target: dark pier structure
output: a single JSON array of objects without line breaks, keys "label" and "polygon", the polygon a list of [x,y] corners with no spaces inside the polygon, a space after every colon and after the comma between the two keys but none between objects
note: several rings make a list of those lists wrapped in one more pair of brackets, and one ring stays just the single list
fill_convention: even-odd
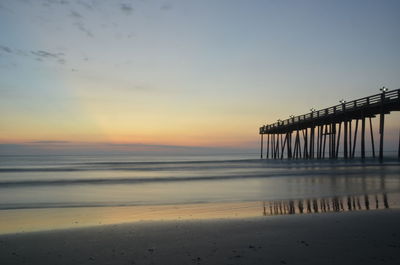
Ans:
[{"label": "dark pier structure", "polygon": [[[360,154],[361,158],[365,158],[365,154],[367,126],[369,129],[372,152],[372,157],[375,157],[375,147],[373,130],[372,125],[372,119],[379,115],[379,145],[378,156],[381,161],[383,158],[383,147],[385,115],[393,111],[400,111],[400,89],[392,90],[382,87],[381,93],[348,102],[341,100],[339,105],[320,110],[311,109],[311,112],[300,116],[292,116],[288,119],[284,120],[279,120],[276,123],[260,127],[259,132],[261,136],[261,158],[265,157],[275,159],[284,159],[282,158],[295,159],[301,158],[310,159],[322,159],[327,157],[333,159],[338,158],[341,152],[344,159],[354,158],[355,154],[358,134],[360,133]],[[400,137],[399,144],[398,156],[400,159]],[[266,147],[264,152],[265,142],[266,139]]]}]

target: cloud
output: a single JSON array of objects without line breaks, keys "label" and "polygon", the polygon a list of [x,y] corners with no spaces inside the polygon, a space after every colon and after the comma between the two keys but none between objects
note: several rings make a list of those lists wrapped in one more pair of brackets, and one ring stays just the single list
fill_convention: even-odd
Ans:
[{"label": "cloud", "polygon": [[12,49],[6,46],[4,46],[0,45],[0,51],[3,51],[8,53],[12,53],[13,52]]},{"label": "cloud", "polygon": [[83,23],[79,22],[73,24],[79,29],[79,30],[83,32],[89,37],[94,37],[94,36],[90,30],[85,27]]},{"label": "cloud", "polygon": [[52,53],[47,51],[39,50],[37,51],[31,51],[31,53],[37,56],[47,58],[60,58],[58,57],[65,55],[62,53]]},{"label": "cloud", "polygon": [[65,57],[64,59],[65,54],[60,52],[59,53],[55,53],[43,50],[38,50],[26,51],[19,49],[13,49],[6,46],[0,45],[0,52],[4,52],[9,54],[13,54],[17,56],[21,56],[24,57],[32,55],[36,57],[35,59],[38,61],[42,61],[47,59],[54,60],[58,63],[61,64],[65,64],[66,62]]},{"label": "cloud", "polygon": [[71,142],[67,141],[63,141],[57,140],[59,141],[49,140],[46,140],[42,141],[32,141],[28,143],[37,144],[67,144]]},{"label": "cloud", "polygon": [[134,10],[131,4],[125,3],[121,3],[120,6],[120,8],[122,11],[123,12],[127,15],[130,15]]},{"label": "cloud", "polygon": [[79,19],[83,18],[81,14],[76,11],[72,10],[71,11],[69,16],[73,18]]},{"label": "cloud", "polygon": [[57,63],[61,64],[65,64],[64,53],[54,53],[42,50],[39,50],[35,51],[31,51],[31,55],[32,54],[36,56],[36,60],[41,61],[42,61],[46,59],[54,59]]}]

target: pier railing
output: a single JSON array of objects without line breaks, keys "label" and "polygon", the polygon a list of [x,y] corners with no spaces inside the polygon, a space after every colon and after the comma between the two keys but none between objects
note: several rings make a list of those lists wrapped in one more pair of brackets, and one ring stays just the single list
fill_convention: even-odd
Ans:
[{"label": "pier railing", "polygon": [[[372,121],[371,119],[379,115],[379,158],[383,159],[383,148],[384,126],[385,115],[393,111],[400,111],[400,89],[388,91],[386,88],[382,88],[382,93],[377,94],[347,102],[342,100],[340,104],[319,110],[312,110],[308,113],[283,120],[279,120],[273,124],[265,125],[259,128],[259,133],[261,136],[261,158],[263,157],[264,139],[265,134],[267,142],[266,155],[267,159],[271,153],[271,158],[283,158],[285,154],[287,158],[325,158],[325,149],[327,145],[329,158],[337,158],[341,144],[343,147],[343,154],[344,158],[353,158],[355,154],[357,139],[359,121],[361,121],[361,144],[361,158],[365,158],[365,149],[366,119],[369,119],[369,124],[371,137],[371,144],[373,157],[375,157],[375,152]],[[398,156],[400,160],[400,137],[399,140],[399,147]],[[292,134],[295,133],[293,147],[292,140]],[[353,120],[355,120],[355,126],[351,125]]]},{"label": "pier railing", "polygon": [[397,89],[358,99],[340,104],[323,109],[319,110],[313,111],[309,113],[286,119],[286,120],[279,121],[269,125],[265,125],[260,128],[260,134],[264,134],[269,132],[270,130],[278,128],[284,126],[288,126],[297,124],[302,122],[306,122],[318,119],[325,118],[333,117],[337,115],[343,114],[374,107],[385,105],[389,105],[395,103],[399,104],[400,100],[400,89]]}]

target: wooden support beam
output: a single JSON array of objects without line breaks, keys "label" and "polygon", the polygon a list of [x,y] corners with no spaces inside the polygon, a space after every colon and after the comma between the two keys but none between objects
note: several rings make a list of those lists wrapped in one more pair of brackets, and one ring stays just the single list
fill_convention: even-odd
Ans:
[{"label": "wooden support beam", "polygon": [[275,142],[274,159],[278,158],[277,157],[277,150],[279,146],[279,135],[277,134],[275,134],[275,139],[276,137]]},{"label": "wooden support beam", "polygon": [[353,157],[352,156],[352,120],[350,120],[349,123],[349,158]]},{"label": "wooden support beam", "polygon": [[282,145],[281,155],[281,159],[283,159],[284,155],[284,152],[286,144],[288,139],[288,135],[286,133],[284,141]]},{"label": "wooden support beam", "polygon": [[333,123],[332,126],[333,130],[332,141],[332,158],[336,158],[336,123]]},{"label": "wooden support beam", "polygon": [[357,139],[358,129],[358,119],[356,119],[356,122],[354,135],[354,139],[352,151],[352,158],[356,157],[355,156],[355,151]]},{"label": "wooden support beam", "polygon": [[324,127],[325,126],[321,125],[321,128],[320,135],[321,133],[320,138],[321,138],[320,141],[320,158],[322,158],[323,150],[322,152],[323,148],[323,143],[324,131]]},{"label": "wooden support beam", "polygon": [[275,145],[276,139],[275,134],[272,134],[271,136],[272,140],[271,151],[271,158],[275,159],[276,154],[275,151]]},{"label": "wooden support beam", "polygon": [[361,122],[362,120],[361,133],[361,158],[364,159],[365,159],[365,117],[362,117]]},{"label": "wooden support beam", "polygon": [[316,154],[317,158],[320,158],[320,150],[319,152],[320,148],[320,140],[319,142],[320,138],[320,126],[317,125],[317,136],[316,140],[317,144],[317,151],[316,149],[317,156]]},{"label": "wooden support beam", "polygon": [[373,131],[371,117],[369,117],[370,129],[371,139],[372,151],[372,155],[374,159],[375,157],[375,149],[374,140]]},{"label": "wooden support beam", "polygon": [[300,135],[299,130],[297,130],[297,134],[298,148],[298,158],[302,158],[302,153],[301,146]]},{"label": "wooden support beam", "polygon": [[343,145],[344,158],[347,159],[348,157],[348,142],[347,144],[348,136],[348,121],[344,121],[344,126]]},{"label": "wooden support beam", "polygon": [[303,136],[303,144],[304,142],[303,153],[304,151],[303,157],[307,159],[308,157],[309,159],[308,150],[308,130],[307,128],[302,130]]},{"label": "wooden support beam", "polygon": [[327,125],[328,129],[329,127],[328,138],[328,156],[330,160],[332,157],[332,124]]},{"label": "wooden support beam", "polygon": [[273,153],[274,139],[273,134],[270,134],[270,144],[269,148],[270,156],[271,160],[273,157]]},{"label": "wooden support beam", "polygon": [[380,137],[379,156],[380,161],[384,160],[383,159],[383,148],[384,132],[384,125],[385,115],[386,114],[382,113],[380,115],[380,125],[379,129]]},{"label": "wooden support beam", "polygon": [[323,145],[322,158],[325,158],[325,155],[326,151],[325,153],[326,141],[326,136],[328,132],[327,129],[328,131],[328,127],[327,125],[323,126],[325,127],[325,133],[323,135]]},{"label": "wooden support beam", "polygon": [[274,158],[275,142],[276,142],[275,136],[274,132],[273,134],[271,134],[272,141],[271,148],[271,158]]},{"label": "wooden support beam", "polygon": [[261,134],[261,153],[260,157],[262,160],[263,156],[263,134]]},{"label": "wooden support beam", "polygon": [[295,133],[294,140],[295,138],[294,144],[293,157],[297,159],[297,136]]},{"label": "wooden support beam", "polygon": [[337,140],[336,147],[335,158],[338,158],[339,148],[340,144],[341,130],[342,123],[340,121],[339,126]]},{"label": "wooden support beam", "polygon": [[287,145],[288,158],[291,159],[292,157],[292,132],[288,132],[288,147]]},{"label": "wooden support beam", "polygon": [[332,158],[336,158],[336,123],[332,123],[331,131],[332,135]]},{"label": "wooden support beam", "polygon": [[314,158],[315,156],[314,152],[315,142],[315,126],[313,126],[311,127],[310,136],[310,150],[309,148],[310,152],[309,152],[310,154],[310,158]]},{"label": "wooden support beam", "polygon": [[281,141],[280,142],[281,139],[280,134],[277,134],[277,158],[279,158],[280,151],[279,153],[280,150],[279,147],[280,147]]},{"label": "wooden support beam", "polygon": [[269,150],[270,138],[270,134],[267,134],[267,140],[266,155],[267,160],[269,157]]},{"label": "wooden support beam", "polygon": [[297,133],[296,131],[294,138],[295,138],[294,145],[294,151],[293,156],[296,160],[298,158],[297,155],[298,155],[297,152],[297,143],[298,145],[297,138]]},{"label": "wooden support beam", "polygon": [[334,133],[334,125],[331,123],[329,126],[330,130],[329,128],[329,132],[330,148],[329,157],[331,160],[334,156],[334,149],[335,151],[334,144],[334,138],[335,140]]},{"label": "wooden support beam", "polygon": [[321,159],[322,157],[322,150],[323,134],[323,129],[324,129],[323,125],[318,126],[320,127],[319,130],[319,153],[318,158]]},{"label": "wooden support beam", "polygon": [[399,140],[398,153],[398,157],[400,160],[400,131],[399,133]]}]

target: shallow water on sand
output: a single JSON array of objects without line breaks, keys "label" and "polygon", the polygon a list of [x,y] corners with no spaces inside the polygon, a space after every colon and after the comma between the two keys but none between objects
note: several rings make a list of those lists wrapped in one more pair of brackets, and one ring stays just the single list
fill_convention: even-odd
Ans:
[{"label": "shallow water on sand", "polygon": [[145,205],[180,204],[223,202],[266,201],[355,195],[400,193],[400,162],[396,160],[388,160],[382,164],[374,160],[334,160],[291,160],[261,160],[242,156],[163,157],[69,156],[2,156],[0,160],[0,209],[23,209],[77,207],[97,207]]}]

